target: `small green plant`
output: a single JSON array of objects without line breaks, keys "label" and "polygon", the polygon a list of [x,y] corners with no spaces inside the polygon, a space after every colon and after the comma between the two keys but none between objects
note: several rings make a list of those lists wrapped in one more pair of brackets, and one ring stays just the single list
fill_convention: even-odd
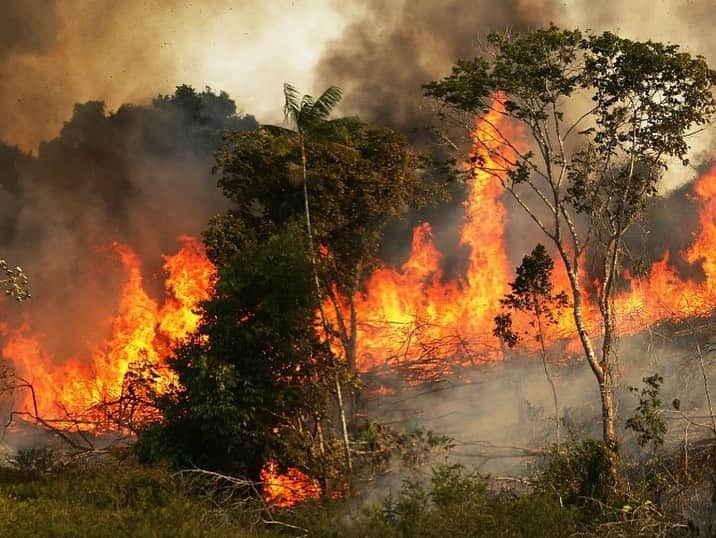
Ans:
[{"label": "small green plant", "polygon": [[486,537],[501,536],[546,537],[572,535],[577,529],[576,511],[561,507],[553,497],[541,493],[525,496],[506,495],[493,491],[489,486],[489,477],[466,470],[462,465],[446,465],[435,467],[428,484],[413,480],[405,480],[398,497],[389,497],[367,514],[366,518],[355,522],[348,535],[366,537],[424,537],[467,536]]},{"label": "small green plant", "polygon": [[566,446],[564,451],[553,451],[547,459],[545,470],[538,481],[538,490],[557,495],[561,505],[568,506],[583,507],[590,504],[602,504],[611,498],[615,489],[614,476],[611,472],[609,452],[603,442],[592,439],[588,439],[579,443],[571,442]]},{"label": "small green plant", "polygon": [[[625,424],[626,429],[632,430],[638,435],[637,440],[640,446],[644,447],[651,443],[654,449],[664,444],[664,436],[667,430],[666,424],[660,413],[662,405],[662,401],[659,397],[660,390],[663,383],[663,377],[657,374],[642,378],[644,385],[641,389],[639,401],[632,416],[628,418]],[[640,390],[635,387],[628,387],[629,392],[636,393]]]},{"label": "small green plant", "polygon": [[402,461],[412,467],[417,467],[427,462],[430,458],[438,453],[442,453],[447,454],[454,446],[454,440],[447,436],[437,434],[431,430],[427,430],[419,427],[410,433],[404,441],[401,452]]},{"label": "small green plant", "polygon": [[17,469],[22,472],[37,473],[42,473],[50,471],[56,464],[56,457],[54,451],[49,447],[33,447],[20,449],[14,459],[14,464]]}]

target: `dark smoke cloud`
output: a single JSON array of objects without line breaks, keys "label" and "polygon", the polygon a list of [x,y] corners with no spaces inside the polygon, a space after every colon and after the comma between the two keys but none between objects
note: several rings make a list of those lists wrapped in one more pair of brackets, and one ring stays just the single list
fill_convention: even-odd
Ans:
[{"label": "dark smoke cloud", "polygon": [[224,211],[227,205],[211,173],[214,153],[225,129],[252,129],[258,125],[252,116],[237,116],[235,103],[226,95],[207,90],[199,93],[184,85],[172,95],[158,98],[149,106],[124,105],[114,112],[107,112],[104,102],[94,101],[76,105],[71,118],[65,122],[58,136],[40,145],[35,157],[0,141],[0,253],[14,264],[20,264],[31,274],[34,299],[19,309],[5,308],[5,319],[14,312],[28,316],[36,334],[43,334],[48,350],[62,356],[87,353],[86,346],[106,337],[107,319],[112,316],[124,277],[118,263],[107,247],[114,241],[128,243],[139,255],[150,292],[160,292],[161,286],[161,254],[177,250],[176,237],[181,234],[198,235],[211,215]]},{"label": "dark smoke cloud", "polygon": [[0,115],[0,139],[8,140],[27,149],[34,149],[39,141],[55,136],[60,125],[77,101],[97,98],[117,102],[140,96],[136,86],[144,84],[142,79],[169,80],[174,68],[174,62],[167,62],[152,48],[154,32],[150,10],[157,16],[174,2],[145,2],[145,11],[138,10],[135,2],[118,3],[105,0],[63,2],[59,0],[1,0],[0,5]]},{"label": "dark smoke cloud", "polygon": [[7,0],[1,3],[3,16],[0,20],[0,61],[12,53],[40,53],[46,51],[55,44],[57,35],[56,33],[59,20],[56,4],[49,3],[40,10],[34,3],[21,0]]},{"label": "dark smoke cloud", "polygon": [[431,122],[430,112],[424,108],[421,85],[445,74],[456,58],[475,54],[479,42],[489,31],[524,30],[548,23],[556,14],[556,2],[550,1],[500,0],[477,2],[466,0],[452,0],[445,2],[420,0],[401,3],[369,1],[362,18],[350,25],[339,39],[329,45],[317,70],[317,78],[324,85],[334,84],[343,87],[346,95],[342,107],[346,112],[359,115],[369,121],[403,129],[421,128]]},{"label": "dark smoke cloud", "polygon": [[39,83],[28,87],[26,92],[18,92],[18,79],[36,79],[40,67],[30,59],[46,54],[57,45],[59,29],[62,25],[57,6],[54,2],[48,2],[44,9],[37,9],[36,3],[19,0],[3,0],[0,4],[0,81],[0,138],[5,138],[11,133],[27,132],[32,129],[44,130],[38,126],[25,125],[26,118],[15,112],[23,103],[37,95],[42,95],[41,99],[33,99],[36,103],[38,116],[51,117],[53,107],[47,105],[56,100],[48,83]]},{"label": "dark smoke cloud", "polygon": [[302,0],[298,2],[263,2],[259,0],[207,0],[200,2],[172,0],[0,0],[0,138],[34,151],[40,142],[56,136],[77,101],[103,100],[111,110],[126,102],[145,104],[158,92],[168,93],[179,83],[219,87],[242,97],[242,105],[272,121],[280,121],[282,82],[289,80],[301,87],[309,87],[312,69],[324,41],[340,32],[344,21],[326,0]]},{"label": "dark smoke cloud", "polygon": [[431,120],[422,97],[421,85],[447,74],[455,59],[477,55],[487,33],[494,31],[524,31],[553,22],[564,27],[575,27],[597,31],[611,30],[633,39],[652,39],[679,43],[692,53],[704,55],[710,62],[716,60],[716,34],[712,31],[716,21],[716,11],[711,0],[662,0],[656,9],[650,0],[644,0],[595,3],[590,0],[572,0],[568,2],[553,0],[487,0],[476,2],[468,0],[393,2],[370,0],[338,39],[329,44],[317,69],[316,79],[323,85],[336,84],[345,90],[346,96],[342,106],[346,112],[357,114],[367,120],[407,129],[422,127]]}]

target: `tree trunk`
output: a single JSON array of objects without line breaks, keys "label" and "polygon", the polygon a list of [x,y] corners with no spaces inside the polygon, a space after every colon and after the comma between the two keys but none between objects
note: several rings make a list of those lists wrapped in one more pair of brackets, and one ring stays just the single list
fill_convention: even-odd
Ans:
[{"label": "tree trunk", "polygon": [[[304,140],[302,135],[300,135],[303,183],[303,188],[306,222],[307,231],[309,246],[309,255],[313,270],[319,308],[324,328],[326,340],[330,338],[329,324],[324,311],[322,303],[323,296],[321,289],[313,240],[307,184],[307,163]],[[343,402],[341,385],[338,373],[335,373],[335,379],[337,402],[341,421],[343,442],[349,471],[352,471],[352,465],[347,424],[345,416],[345,410]]]},{"label": "tree trunk", "polygon": [[603,330],[602,355],[600,363],[603,374],[600,384],[600,393],[602,401],[603,429],[603,439],[607,449],[611,465],[611,473],[616,483],[618,476],[618,450],[616,428],[616,406],[613,367],[614,363],[612,359],[616,337],[613,305],[611,300],[619,259],[618,236],[611,239],[605,258],[604,270],[605,274],[598,300]]},{"label": "tree trunk", "polygon": [[602,405],[603,439],[610,465],[609,469],[612,487],[616,487],[619,483],[618,456],[618,449],[616,425],[616,402],[615,398],[613,380],[611,372],[607,370],[604,382],[600,384],[600,393]]},{"label": "tree trunk", "polygon": [[535,311],[538,327],[538,336],[540,344],[541,357],[545,374],[551,388],[553,399],[555,425],[556,427],[556,448],[559,453],[561,446],[559,406],[558,396],[555,383],[548,366],[547,361],[547,353],[544,338],[544,334],[541,316],[541,309],[537,297],[533,295],[533,299],[535,306]]},{"label": "tree trunk", "polygon": [[345,455],[347,467],[349,471],[352,471],[352,462],[348,432],[343,401],[341,384],[337,373],[336,372],[335,380],[337,399],[341,421]]},{"label": "tree trunk", "polygon": [[605,341],[602,347],[602,360],[598,361],[590,338],[588,333],[583,315],[583,297],[579,281],[578,260],[575,260],[575,265],[571,264],[567,253],[562,245],[558,244],[559,251],[565,264],[572,289],[573,301],[573,313],[575,324],[585,355],[599,386],[602,408],[603,440],[610,462],[610,473],[615,485],[618,477],[618,453],[616,427],[616,403],[610,361],[612,330],[605,330]]},{"label": "tree trunk", "polygon": [[610,372],[605,375],[605,381],[599,384],[602,407],[603,429],[603,439],[608,451],[614,455],[614,462],[616,465],[616,457],[618,452],[616,428],[616,403],[612,379],[612,375]]}]

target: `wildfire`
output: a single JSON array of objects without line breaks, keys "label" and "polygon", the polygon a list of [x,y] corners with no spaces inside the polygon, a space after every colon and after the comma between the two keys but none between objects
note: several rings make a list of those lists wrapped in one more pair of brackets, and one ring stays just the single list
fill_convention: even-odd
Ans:
[{"label": "wildfire", "polygon": [[289,508],[305,501],[319,498],[321,494],[321,489],[317,481],[309,477],[297,468],[290,468],[284,473],[279,473],[276,461],[269,461],[264,466],[261,472],[261,480],[263,484],[263,493],[265,501],[269,504],[283,508]]},{"label": "wildfire", "polygon": [[441,270],[441,254],[434,243],[430,224],[424,223],[414,229],[410,256],[399,270],[386,267],[379,269],[370,277],[365,286],[366,292],[358,294],[355,301],[359,321],[357,331],[357,362],[359,369],[366,370],[384,365],[406,365],[438,375],[447,372],[452,364],[460,364],[474,360],[474,346],[480,346],[483,361],[499,359],[499,345],[491,335],[491,327],[499,301],[506,291],[510,271],[504,240],[506,211],[500,199],[502,188],[495,176],[506,168],[506,163],[494,156],[493,150],[499,142],[496,129],[516,139],[523,138],[520,132],[501,124],[501,113],[496,109],[477,125],[474,135],[483,142],[475,145],[472,161],[480,161],[481,166],[472,168],[473,175],[470,192],[465,203],[465,218],[460,233],[460,243],[470,250],[467,272],[464,278],[447,282]]},{"label": "wildfire", "polygon": [[[418,378],[436,378],[448,372],[453,366],[494,361],[501,357],[500,343],[492,334],[493,320],[500,310],[500,301],[514,275],[506,254],[505,241],[506,210],[501,200],[500,176],[506,166],[493,156],[491,143],[497,144],[497,130],[519,147],[525,143],[524,134],[506,123],[498,111],[493,111],[476,124],[473,160],[480,163],[474,168],[470,192],[465,203],[465,215],[459,242],[469,248],[468,269],[463,277],[447,282],[441,270],[441,254],[433,241],[430,224],[424,223],[414,228],[410,258],[398,269],[384,267],[376,271],[365,284],[364,291],[354,298],[357,314],[357,363],[359,370],[364,371],[385,366],[407,368]],[[626,275],[628,288],[614,299],[622,334],[634,334],[653,324],[669,320],[683,321],[689,317],[711,315],[716,300],[716,165],[711,170],[697,181],[694,189],[696,201],[700,208],[700,229],[695,235],[694,242],[682,255],[687,262],[701,264],[706,279],[700,282],[685,280],[670,267],[667,253],[660,261],[653,263],[649,274],[641,278]],[[567,311],[558,321],[558,326],[548,328],[550,341],[562,341],[566,352],[571,353],[580,349],[572,318]],[[569,283],[561,261],[555,263],[555,290],[569,290]],[[592,328],[592,334],[599,334],[599,312],[593,303],[586,307],[585,316]],[[517,317],[518,329],[527,329],[526,321]],[[332,307],[327,301],[324,311]]]},{"label": "wildfire", "polygon": [[[365,371],[384,366],[408,368],[418,377],[434,378],[449,373],[453,367],[499,360],[502,356],[501,344],[492,333],[493,321],[513,274],[505,243],[505,232],[508,216],[502,200],[503,190],[499,182],[508,164],[495,156],[494,147],[499,143],[497,133],[512,140],[516,148],[526,143],[523,133],[506,123],[497,109],[476,124],[471,182],[459,242],[469,251],[467,269],[462,277],[448,280],[441,269],[442,255],[434,242],[429,222],[414,228],[410,256],[400,268],[383,267],[376,270],[353,300],[357,314],[356,355],[358,370]],[[181,248],[173,255],[164,256],[164,300],[157,301],[146,292],[139,258],[128,245],[114,243],[111,247],[125,274],[117,310],[107,326],[108,337],[87,357],[56,357],[47,352],[27,321],[16,327],[1,326],[3,357],[10,362],[21,385],[26,381],[35,391],[17,389],[23,410],[45,417],[81,416],[102,403],[121,399],[129,375],[147,368],[156,389],[163,390],[174,380],[163,362],[173,345],[198,327],[197,304],[209,296],[215,270],[198,240],[184,235]],[[694,184],[694,200],[699,209],[700,226],[691,245],[680,254],[686,262],[702,266],[703,279],[687,280],[670,266],[668,253],[652,264],[649,274],[638,278],[627,274],[625,288],[614,300],[622,334],[634,334],[657,322],[712,315],[716,297],[716,165]],[[296,468],[280,474],[276,462],[268,462],[261,473],[267,501],[283,507],[320,495],[319,484]],[[578,349],[572,318],[567,312],[548,336],[553,342],[562,341],[568,353]],[[584,314],[593,334],[598,334],[598,310],[587,303]],[[570,287],[560,262],[556,261],[555,289],[564,290]],[[335,306],[328,300],[323,309],[330,313]],[[347,308],[348,301],[339,299],[340,308]],[[391,391],[382,385],[377,393]]]},{"label": "wildfire", "polygon": [[95,350],[91,357],[54,357],[44,351],[37,335],[33,334],[28,322],[15,329],[4,328],[3,357],[11,362],[18,378],[27,381],[33,388],[35,399],[27,387],[19,392],[23,399],[22,409],[33,414],[36,403],[39,415],[48,418],[79,417],[100,403],[116,401],[122,397],[126,378],[130,372],[148,368],[152,370],[152,380],[160,391],[173,380],[163,362],[173,343],[184,338],[197,327],[199,317],[195,310],[199,302],[208,298],[214,270],[199,241],[191,237],[179,237],[182,246],[176,254],[164,256],[165,286],[166,296],[161,306],[146,293],[139,258],[129,246],[113,242],[111,249],[123,267],[126,276],[122,287],[118,310],[109,327],[110,337]]},{"label": "wildfire", "polygon": [[[492,334],[493,321],[513,274],[506,252],[505,231],[508,216],[501,198],[503,191],[499,181],[509,164],[494,156],[499,134],[512,140],[516,147],[525,146],[525,135],[506,122],[497,108],[476,124],[472,160],[480,166],[473,166],[470,191],[464,204],[465,214],[459,242],[470,251],[465,275],[448,281],[441,269],[442,255],[434,243],[429,222],[414,228],[410,256],[400,268],[383,267],[375,271],[354,299],[357,314],[356,355],[358,369],[364,371],[383,366],[409,368],[414,374],[434,377],[449,373],[454,366],[498,360],[502,355],[500,344]],[[110,336],[88,357],[54,357],[47,352],[28,322],[14,328],[0,327],[3,337],[2,353],[19,376],[34,386],[38,411],[43,417],[82,413],[96,404],[120,398],[129,372],[149,366],[158,389],[166,388],[173,380],[162,364],[172,345],[195,329],[199,320],[195,305],[208,297],[214,270],[197,239],[181,236],[182,248],[174,255],[164,256],[165,298],[159,303],[146,292],[139,259],[130,246],[114,243],[111,248],[126,273],[117,311],[106,329]],[[652,264],[649,274],[639,278],[626,275],[627,288],[614,299],[622,334],[630,334],[667,319],[681,320],[712,314],[716,299],[716,165],[694,185],[694,199],[700,210],[700,228],[682,255],[685,261],[702,266],[704,277],[701,281],[685,280],[670,266],[668,254]],[[577,349],[572,318],[566,313],[552,329],[551,339],[564,341],[568,352]],[[555,289],[568,290],[568,282],[559,259],[555,265]],[[597,332],[599,315],[594,305],[586,305],[585,318]],[[24,396],[24,408],[30,412],[35,402],[30,394]],[[335,306],[327,300],[324,310],[330,313]],[[347,309],[347,301],[337,303]]]},{"label": "wildfire", "polygon": [[[117,313],[112,319],[109,328],[111,335],[90,358],[68,358],[61,362],[43,350],[40,340],[27,322],[16,328],[1,327],[4,337],[3,356],[11,362],[18,379],[25,380],[33,387],[22,387],[18,391],[20,409],[62,425],[70,418],[81,421],[89,415],[92,420],[84,425],[89,429],[102,428],[102,420],[91,412],[96,406],[121,399],[127,377],[131,372],[150,368],[155,390],[164,391],[173,380],[171,373],[165,366],[164,360],[174,343],[183,339],[197,327],[200,318],[196,311],[197,304],[209,297],[215,268],[207,258],[200,242],[193,237],[181,236],[182,247],[176,254],[163,256],[165,298],[161,305],[145,291],[139,258],[129,246],[114,242],[110,248],[124,269],[125,276]],[[317,482],[298,469],[290,468],[284,473],[279,473],[277,464],[269,460],[262,470],[261,478],[264,483],[264,494],[266,502],[281,507],[290,507],[303,501],[320,497],[321,489]],[[141,421],[147,416],[133,417]]]}]

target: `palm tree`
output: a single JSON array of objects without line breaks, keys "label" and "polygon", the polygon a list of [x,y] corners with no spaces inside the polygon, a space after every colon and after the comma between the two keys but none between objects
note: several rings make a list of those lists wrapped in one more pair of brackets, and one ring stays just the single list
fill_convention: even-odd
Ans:
[{"label": "palm tree", "polygon": [[335,107],[340,101],[342,97],[342,91],[339,87],[331,86],[327,89],[316,99],[307,94],[300,97],[297,89],[289,83],[284,83],[283,91],[285,100],[284,109],[285,119],[295,127],[301,152],[301,162],[307,233],[309,241],[310,254],[316,278],[316,282],[318,286],[317,273],[315,266],[315,258],[309,204],[307,180],[307,164],[305,146],[305,140],[319,124],[326,121]]},{"label": "palm tree", "polygon": [[[294,126],[301,152],[301,164],[306,225],[309,247],[310,259],[313,269],[318,302],[326,337],[331,333],[322,305],[322,293],[318,275],[311,222],[308,192],[307,169],[307,162],[305,146],[306,138],[314,134],[316,129],[321,123],[326,122],[331,113],[342,97],[342,91],[339,87],[331,86],[327,89],[316,99],[306,94],[299,98],[299,93],[295,87],[289,83],[284,83],[284,111],[285,119]],[[337,401],[341,420],[342,431],[347,467],[351,471],[352,465],[349,440],[340,380],[336,372],[335,381]],[[320,418],[318,424],[320,429]]]}]

